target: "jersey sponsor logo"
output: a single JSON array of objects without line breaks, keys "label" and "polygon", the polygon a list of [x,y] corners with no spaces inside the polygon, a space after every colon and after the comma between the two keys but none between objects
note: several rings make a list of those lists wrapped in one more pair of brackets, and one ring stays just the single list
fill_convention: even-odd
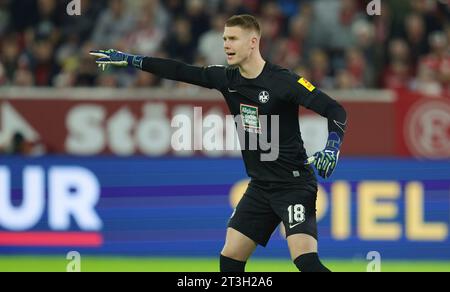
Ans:
[{"label": "jersey sponsor logo", "polygon": [[300,78],[298,81],[298,83],[305,87],[305,88],[311,92],[315,90],[317,88],[313,85],[307,80],[303,78]]},{"label": "jersey sponsor logo", "polygon": [[228,92],[233,93],[239,92],[236,90],[228,88]]},{"label": "jersey sponsor logo", "polygon": [[266,91],[262,91],[259,95],[259,101],[264,104],[266,104],[270,99],[270,94]]},{"label": "jersey sponsor logo", "polygon": [[259,119],[259,114],[258,107],[244,104],[240,104],[240,109],[243,126],[245,130],[246,131],[252,133],[261,133],[261,127]]}]

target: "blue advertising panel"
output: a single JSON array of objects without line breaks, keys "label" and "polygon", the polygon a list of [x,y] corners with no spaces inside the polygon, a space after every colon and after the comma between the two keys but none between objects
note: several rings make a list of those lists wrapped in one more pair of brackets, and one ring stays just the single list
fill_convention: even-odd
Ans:
[{"label": "blue advertising panel", "polygon": [[[28,159],[2,157],[0,163],[0,254],[48,254],[65,252],[75,249],[86,254],[164,256],[217,256],[223,245],[228,220],[247,183],[242,159],[172,158],[125,158],[97,157],[93,158],[49,157]],[[450,221],[450,161],[426,161],[387,159],[342,159],[332,179],[320,182],[317,207],[320,253],[323,258],[364,258],[369,251],[377,251],[386,259],[450,259],[449,225]],[[255,255],[259,257],[289,257],[282,227],[275,231],[267,248],[258,248]]]}]

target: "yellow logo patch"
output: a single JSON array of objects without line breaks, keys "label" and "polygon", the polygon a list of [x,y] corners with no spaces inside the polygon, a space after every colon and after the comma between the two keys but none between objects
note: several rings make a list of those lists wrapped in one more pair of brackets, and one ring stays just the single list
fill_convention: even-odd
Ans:
[{"label": "yellow logo patch", "polygon": [[317,88],[313,85],[307,80],[303,78],[301,78],[298,80],[298,84],[299,83],[311,92],[315,90]]}]

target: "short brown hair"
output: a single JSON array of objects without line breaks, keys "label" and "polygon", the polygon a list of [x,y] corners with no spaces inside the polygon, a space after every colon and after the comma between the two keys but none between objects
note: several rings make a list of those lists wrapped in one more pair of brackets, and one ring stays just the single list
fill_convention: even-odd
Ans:
[{"label": "short brown hair", "polygon": [[228,27],[233,27],[238,26],[244,29],[251,30],[252,30],[258,33],[258,35],[261,35],[261,30],[260,25],[256,18],[254,16],[246,14],[242,14],[244,15],[235,15],[228,19],[226,22],[225,26]]}]

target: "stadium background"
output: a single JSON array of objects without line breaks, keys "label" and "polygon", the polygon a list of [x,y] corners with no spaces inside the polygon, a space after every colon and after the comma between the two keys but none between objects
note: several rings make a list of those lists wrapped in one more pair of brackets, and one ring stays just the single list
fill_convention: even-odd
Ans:
[{"label": "stadium background", "polygon": [[[334,271],[366,271],[368,252],[375,251],[381,255],[382,271],[450,270],[450,243],[448,232],[450,221],[450,40],[449,6],[447,1],[382,1],[381,16],[367,16],[365,8],[370,1],[334,0],[294,1],[197,0],[177,1],[135,0],[81,1],[82,16],[67,16],[65,7],[70,1],[42,0],[0,0],[0,252],[0,271],[29,270],[66,271],[68,251],[77,251],[82,255],[81,270],[204,271],[217,271],[217,255],[223,245],[226,223],[246,184],[245,172],[238,151],[173,151],[170,138],[177,129],[170,126],[173,118],[183,113],[197,122],[192,128],[192,142],[210,131],[194,111],[194,106],[201,107],[204,121],[213,116],[223,117],[229,113],[217,92],[157,78],[134,70],[111,70],[101,73],[88,53],[89,49],[112,48],[147,55],[173,58],[198,65],[223,64],[221,30],[226,16],[248,12],[260,16],[264,33],[262,52],[268,60],[296,71],[343,103],[349,112],[350,122],[339,166],[331,181],[320,181],[319,206],[320,254]],[[281,230],[276,230],[267,249],[258,248],[249,266],[250,271],[294,271]],[[300,123],[309,154],[323,147],[327,133],[325,119],[302,109]]]}]

